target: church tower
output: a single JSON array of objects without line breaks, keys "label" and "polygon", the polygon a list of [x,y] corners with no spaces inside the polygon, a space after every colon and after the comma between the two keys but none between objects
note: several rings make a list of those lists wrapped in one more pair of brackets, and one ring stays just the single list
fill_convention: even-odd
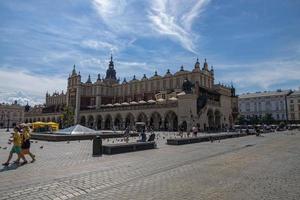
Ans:
[{"label": "church tower", "polygon": [[117,82],[116,73],[115,69],[114,68],[113,58],[111,54],[111,59],[109,63],[109,66],[106,72],[106,76],[104,81],[112,83],[116,83]]}]

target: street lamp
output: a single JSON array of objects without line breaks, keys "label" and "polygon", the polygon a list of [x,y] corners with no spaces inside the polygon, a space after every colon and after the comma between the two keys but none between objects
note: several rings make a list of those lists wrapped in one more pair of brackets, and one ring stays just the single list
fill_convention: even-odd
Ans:
[{"label": "street lamp", "polygon": [[10,120],[8,115],[7,126],[6,132],[9,132],[9,124]]}]

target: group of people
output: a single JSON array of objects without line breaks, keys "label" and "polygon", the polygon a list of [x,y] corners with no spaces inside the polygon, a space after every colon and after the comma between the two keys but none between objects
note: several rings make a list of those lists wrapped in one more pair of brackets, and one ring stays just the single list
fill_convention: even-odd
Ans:
[{"label": "group of people", "polygon": [[[35,155],[30,152],[30,135],[31,131],[29,127],[27,126],[16,126],[14,129],[14,131],[11,136],[8,143],[10,144],[13,143],[13,145],[10,151],[8,158],[6,162],[1,165],[6,166],[8,166],[9,165],[14,153],[17,154],[18,158],[13,162],[18,165],[23,165],[28,163],[27,158],[26,160],[25,155],[29,155],[30,156],[32,160],[31,162],[34,162],[35,160]],[[23,162],[19,162],[22,158]]]}]

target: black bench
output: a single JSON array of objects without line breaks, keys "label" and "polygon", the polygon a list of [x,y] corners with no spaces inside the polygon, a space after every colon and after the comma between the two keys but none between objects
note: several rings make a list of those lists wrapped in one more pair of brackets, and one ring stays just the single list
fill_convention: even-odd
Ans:
[{"label": "black bench", "polygon": [[156,143],[153,141],[150,142],[143,142],[127,143],[109,144],[103,145],[103,153],[106,154],[115,154],[129,152],[144,150],[157,148],[156,147]]},{"label": "black bench", "polygon": [[170,145],[179,145],[196,143],[212,141],[225,139],[229,138],[233,138],[238,137],[247,136],[247,134],[241,133],[224,133],[222,134],[215,134],[202,136],[196,137],[179,138],[171,139],[167,139],[167,144]]}]

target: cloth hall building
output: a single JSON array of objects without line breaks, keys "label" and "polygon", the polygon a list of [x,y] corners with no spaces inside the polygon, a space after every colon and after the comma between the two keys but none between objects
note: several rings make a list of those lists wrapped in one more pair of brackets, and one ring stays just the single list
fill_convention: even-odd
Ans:
[{"label": "cloth hall building", "polygon": [[145,75],[139,80],[134,75],[131,81],[124,79],[122,82],[116,78],[116,70],[111,56],[105,78],[101,79],[100,74],[96,81],[92,83],[90,75],[84,83],[80,74],[77,72],[74,64],[73,70],[68,79],[67,89],[65,93],[55,93],[51,95],[47,93],[45,106],[32,109],[25,113],[25,122],[42,121],[51,121],[62,122],[61,114],[63,106],[69,106],[73,108],[75,113],[74,124],[81,124],[97,130],[104,129],[111,129],[122,130],[126,127],[134,127],[136,122],[145,122],[147,126],[151,127],[155,130],[178,130],[179,125],[188,131],[192,126],[197,126],[202,130],[215,130],[232,126],[238,115],[237,100],[233,86],[226,86],[215,83],[213,66],[209,69],[206,58],[201,68],[198,58],[191,71],[185,70],[183,66],[173,75],[168,69],[164,75],[159,75],[156,71],[150,78]]}]

